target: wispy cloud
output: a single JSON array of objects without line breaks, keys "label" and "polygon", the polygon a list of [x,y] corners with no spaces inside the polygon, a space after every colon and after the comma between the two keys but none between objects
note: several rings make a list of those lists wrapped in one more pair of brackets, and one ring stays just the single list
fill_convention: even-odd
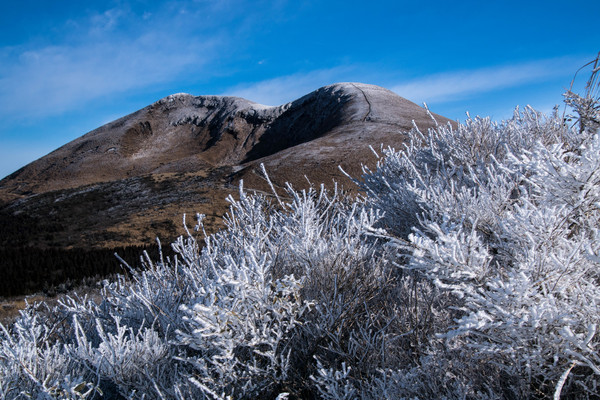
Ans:
[{"label": "wispy cloud", "polygon": [[278,77],[250,84],[236,86],[227,90],[221,94],[226,95],[242,97],[255,102],[267,105],[280,105],[294,100],[320,87],[345,80],[353,73],[353,67],[341,66],[328,69],[322,69],[304,73],[300,73]]},{"label": "wispy cloud", "polygon": [[180,16],[177,10],[168,10],[172,15],[137,15],[126,9],[112,9],[80,20],[64,22],[64,29],[67,33],[48,44],[41,45],[30,43],[0,49],[0,117],[22,119],[53,115],[79,106],[100,97],[173,81],[185,73],[200,72],[205,65],[215,58],[220,40],[218,34],[191,34],[192,24],[187,24],[189,16]]},{"label": "wispy cloud", "polygon": [[569,58],[558,58],[513,65],[497,66],[478,69],[449,72],[421,77],[413,80],[392,85],[390,89],[401,96],[417,102],[440,103],[462,99],[469,96],[522,85],[542,82],[557,77],[570,74],[578,63]]},{"label": "wispy cloud", "polygon": [[455,101],[508,88],[550,81],[558,77],[569,77],[582,61],[564,57],[511,65],[495,66],[433,74],[405,81],[394,80],[390,71],[380,71],[376,74],[361,67],[342,66],[277,77],[249,84],[235,86],[225,91],[222,95],[232,95],[246,98],[250,100],[269,105],[279,105],[293,100],[322,86],[343,81],[359,81],[365,83],[372,83],[369,79],[375,77],[384,81],[382,84],[399,95],[417,103],[425,102],[438,104]]}]

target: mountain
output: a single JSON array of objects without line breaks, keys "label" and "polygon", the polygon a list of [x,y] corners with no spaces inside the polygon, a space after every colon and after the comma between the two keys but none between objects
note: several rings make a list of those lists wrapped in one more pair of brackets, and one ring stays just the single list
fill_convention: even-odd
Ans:
[{"label": "mountain", "polygon": [[[380,144],[398,147],[404,139],[402,132],[410,129],[414,123],[424,131],[435,124],[425,109],[381,87],[358,83],[340,83],[321,88],[299,99],[281,106],[265,106],[237,97],[174,94],[131,114],[96,129],[31,163],[0,181],[0,249],[19,248],[50,249],[98,249],[149,244],[158,236],[166,242],[183,233],[182,214],[206,213],[208,225],[216,229],[227,209],[226,197],[237,190],[238,182],[243,179],[245,188],[268,191],[259,167],[263,163],[276,187],[289,182],[298,188],[308,186],[307,179],[314,183],[338,181],[347,189],[355,190],[354,185],[338,170],[338,165],[353,176],[360,177],[361,163],[374,163],[375,158],[368,146],[379,148]],[[439,124],[451,122],[446,118],[433,114]]]}]

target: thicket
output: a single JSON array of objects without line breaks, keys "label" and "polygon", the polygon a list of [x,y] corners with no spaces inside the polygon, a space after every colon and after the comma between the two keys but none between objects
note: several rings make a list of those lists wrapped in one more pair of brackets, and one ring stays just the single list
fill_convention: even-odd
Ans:
[{"label": "thicket", "polygon": [[376,169],[363,176],[364,199],[349,199],[321,187],[299,192],[290,187],[273,198],[240,190],[239,200],[232,199],[224,231],[204,236],[200,214],[193,232],[172,244],[176,257],[147,258],[145,269],[106,284],[100,304],[73,295],[55,309],[28,308],[11,327],[2,327],[0,350],[0,395],[9,398],[142,398],[207,399],[243,398],[404,399],[598,398],[600,370],[598,327],[599,312],[600,124],[599,68],[597,58],[585,95],[566,92],[566,101],[577,115],[574,125],[556,111],[547,117],[529,108],[515,111],[513,118],[498,124],[486,118],[471,118],[456,128],[441,126],[427,133],[411,130],[406,148],[384,150]]}]

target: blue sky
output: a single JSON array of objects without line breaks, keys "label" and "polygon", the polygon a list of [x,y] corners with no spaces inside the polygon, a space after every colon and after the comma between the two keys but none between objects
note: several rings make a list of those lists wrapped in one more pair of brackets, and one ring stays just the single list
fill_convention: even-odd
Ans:
[{"label": "blue sky", "polygon": [[151,1],[71,1],[24,0],[1,3],[0,10],[0,178],[93,129],[173,93],[236,95],[271,106],[285,103],[322,86],[336,82],[353,81],[381,85],[419,104],[426,102],[433,111],[453,119],[464,120],[466,112],[499,120],[510,116],[515,105],[528,105],[549,113],[569,85],[575,71],[600,51],[600,1],[439,1],[245,1],[241,0]]}]

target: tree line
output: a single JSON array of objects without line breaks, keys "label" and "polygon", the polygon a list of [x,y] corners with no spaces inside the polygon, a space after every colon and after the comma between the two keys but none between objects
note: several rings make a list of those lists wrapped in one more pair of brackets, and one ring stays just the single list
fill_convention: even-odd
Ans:
[{"label": "tree line", "polygon": [[[61,290],[67,290],[77,285],[87,278],[95,277],[99,279],[116,273],[127,274],[127,270],[114,254],[116,253],[132,267],[137,268],[141,266],[140,257],[145,250],[153,258],[158,257],[158,245],[149,245],[147,246],[132,246],[102,249],[90,249],[76,248],[72,249],[23,247],[0,248],[0,296],[4,297],[29,294],[41,291],[51,294]],[[169,249],[163,249],[167,254]]]}]

